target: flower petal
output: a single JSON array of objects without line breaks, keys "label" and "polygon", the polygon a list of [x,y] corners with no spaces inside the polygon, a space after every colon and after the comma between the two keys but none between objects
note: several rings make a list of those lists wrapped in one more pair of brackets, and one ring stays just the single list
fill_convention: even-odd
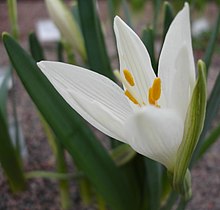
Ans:
[{"label": "flower petal", "polygon": [[114,20],[114,29],[116,37],[120,64],[120,68],[121,76],[124,77],[123,70],[126,69],[130,71],[134,78],[135,84],[134,88],[136,93],[143,103],[148,104],[148,90],[151,86],[155,77],[155,74],[153,70],[151,65],[151,61],[148,53],[144,45],[140,39],[130,27],[123,21],[117,16],[116,16]]},{"label": "flower petal", "polygon": [[125,131],[128,139],[128,143],[134,148],[134,150],[141,154],[161,163],[166,166],[168,170],[172,170],[174,166],[176,158],[176,154],[182,139],[184,123],[177,113],[172,110],[166,109],[162,109],[151,106],[147,106],[134,114],[127,122],[125,125]]},{"label": "flower petal", "polygon": [[123,128],[124,122],[115,115],[112,114],[111,110],[110,110],[97,101],[93,101],[89,100],[85,97],[81,96],[81,94],[76,92],[71,91],[73,90],[68,90],[69,93],[72,98],[72,100],[70,100],[70,104],[77,112],[81,114],[81,116],[85,119],[91,124],[107,135],[118,140],[126,143],[126,140]]},{"label": "flower petal", "polygon": [[159,70],[158,74],[161,79],[162,83],[162,93],[165,99],[165,107],[177,110],[184,119],[186,114],[187,109],[195,83],[195,69],[192,48],[190,27],[189,10],[189,5],[186,3],[184,7],[177,15],[171,25],[167,33],[161,53],[159,63]]},{"label": "flower petal", "polygon": [[63,63],[46,61],[41,61],[38,65],[42,71],[61,95],[69,104],[75,110],[85,119],[95,127],[103,132],[108,135],[119,140],[124,141],[124,135],[120,128],[126,119],[131,115],[132,111],[127,101],[123,90],[116,84],[108,78],[89,70],[79,67]]}]

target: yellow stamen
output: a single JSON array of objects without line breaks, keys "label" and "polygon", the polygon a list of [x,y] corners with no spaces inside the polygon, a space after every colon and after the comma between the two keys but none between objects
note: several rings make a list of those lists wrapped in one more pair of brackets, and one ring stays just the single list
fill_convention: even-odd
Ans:
[{"label": "yellow stamen", "polygon": [[125,95],[135,104],[140,104],[138,102],[127,89],[125,92]]},{"label": "yellow stamen", "polygon": [[155,78],[152,86],[149,90],[149,93],[148,100],[151,105],[156,105],[154,106],[160,107],[157,104],[157,99],[158,101],[161,95],[161,79],[159,78]]},{"label": "yellow stamen", "polygon": [[136,85],[135,84],[134,79],[132,75],[129,70],[125,69],[123,71],[126,81],[132,86]]},{"label": "yellow stamen", "polygon": [[153,93],[152,88],[150,88],[149,91],[149,97],[148,95],[149,102],[151,105],[155,105],[155,101],[152,96],[152,91]]}]

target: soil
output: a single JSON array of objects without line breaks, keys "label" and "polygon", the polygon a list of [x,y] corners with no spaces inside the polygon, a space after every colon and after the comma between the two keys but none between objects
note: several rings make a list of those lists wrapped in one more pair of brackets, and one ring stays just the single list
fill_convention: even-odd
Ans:
[{"label": "soil", "polygon": [[[14,96],[16,99],[18,116],[22,129],[27,147],[28,155],[24,165],[25,171],[38,170],[54,170],[55,162],[51,151],[40,123],[36,109],[16,75],[15,78],[15,85],[9,93],[9,114],[11,109],[11,101]],[[217,141],[209,150],[198,162],[192,171],[193,197],[186,210],[220,210],[220,157],[219,153],[220,149],[220,141]],[[44,209],[51,210],[56,210],[61,209],[60,206],[58,186],[58,182],[40,178],[29,180],[27,190],[22,193],[14,195],[10,190],[1,169],[0,170],[0,210],[40,210]],[[40,19],[47,19],[48,17],[43,1],[18,1],[18,11],[20,34],[20,42],[27,50],[27,41],[28,33],[34,30],[36,21]],[[84,207],[81,202],[78,189],[76,182],[71,181],[71,189],[70,196],[75,206],[71,209],[80,210],[93,209]],[[6,31],[10,31],[6,5],[4,1],[0,1],[0,32]],[[210,71],[210,76],[208,80],[209,93],[219,72],[220,61],[219,55],[215,55],[212,64]],[[2,42],[0,42],[0,66],[7,66],[9,62],[5,51]],[[45,46],[47,58],[54,60],[55,56],[53,52],[55,45],[53,44]],[[100,11],[106,11],[106,6],[105,1],[100,1]],[[107,44],[110,46],[112,34],[107,32]],[[74,171],[71,160],[68,158],[69,171]],[[109,52],[110,56],[114,58],[115,51],[110,47]],[[152,14],[150,5],[145,8],[149,14],[148,15]],[[100,14],[105,23],[106,19],[106,14],[103,12]],[[195,52],[196,59],[202,55],[202,52]],[[143,25],[143,23],[138,23],[137,29]],[[117,61],[115,58],[114,65],[117,66]],[[142,20],[145,24],[147,20]],[[220,121],[218,117],[216,122]]]}]

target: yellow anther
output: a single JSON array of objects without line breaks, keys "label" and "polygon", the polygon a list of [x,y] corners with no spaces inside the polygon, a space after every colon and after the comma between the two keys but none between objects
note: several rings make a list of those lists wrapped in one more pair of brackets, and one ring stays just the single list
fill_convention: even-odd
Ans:
[{"label": "yellow anther", "polygon": [[135,84],[134,79],[132,75],[129,70],[125,69],[123,71],[126,81],[132,86],[136,85]]},{"label": "yellow anther", "polygon": [[135,104],[140,104],[138,102],[127,89],[125,92],[125,95]]},{"label": "yellow anther", "polygon": [[152,96],[155,101],[156,101],[160,98],[161,94],[161,79],[159,78],[155,78],[154,83],[153,81],[152,92]]},{"label": "yellow anther", "polygon": [[148,100],[151,105],[159,106],[157,104],[157,99],[158,101],[161,95],[161,79],[157,77],[158,78],[155,78],[152,86],[149,90],[149,93]]},{"label": "yellow anther", "polygon": [[152,88],[149,89],[149,94],[148,98],[149,100],[149,104],[154,105],[155,105],[155,101],[152,96],[152,91],[153,93]]}]

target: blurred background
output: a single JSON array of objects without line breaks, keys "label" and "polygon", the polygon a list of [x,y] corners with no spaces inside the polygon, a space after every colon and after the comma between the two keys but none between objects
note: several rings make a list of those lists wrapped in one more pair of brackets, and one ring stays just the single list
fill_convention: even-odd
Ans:
[{"label": "blurred background", "polygon": [[[19,79],[15,76],[14,86],[9,91],[9,98],[7,105],[9,116],[9,121],[13,111],[12,100],[16,101],[18,119],[23,140],[22,153],[25,171],[38,170],[54,170],[55,160],[39,120],[39,116],[33,103],[30,99],[23,87]],[[186,210],[220,210],[220,141],[217,141],[198,162],[192,171],[193,197]],[[57,60],[55,51],[57,47],[57,42],[60,38],[59,30],[55,26],[49,17],[45,4],[43,0],[17,0],[18,12],[19,40],[22,46],[28,50],[28,36],[30,32],[35,31],[39,40],[43,47],[47,60]],[[29,179],[27,190],[18,194],[12,194],[5,177],[0,167],[0,210],[39,210],[41,209],[56,210],[60,209],[60,204],[58,186],[57,181],[41,178],[33,179]],[[207,46],[209,37],[212,31],[218,15],[218,4],[214,1],[195,1],[199,3],[193,7],[191,13],[193,44],[194,55],[195,61],[202,57]],[[152,1],[138,1],[132,0],[127,2],[131,16],[131,22],[134,29],[139,35],[143,28],[152,24],[153,16],[153,6]],[[108,2],[104,0],[98,0],[98,10],[101,20],[108,52],[113,68],[118,68],[118,60],[114,43],[114,36],[111,29],[110,15],[108,12]],[[220,70],[220,37],[218,36],[209,74],[208,83],[208,93],[212,88]],[[70,195],[74,203],[73,209],[79,210],[96,209],[95,206],[87,207],[83,206],[80,198],[78,186],[74,180],[70,181]],[[6,0],[0,0],[0,32],[11,31]],[[0,40],[0,75],[10,63],[3,45],[2,40]],[[157,26],[158,32],[156,39],[156,54],[158,54],[160,49],[162,29],[162,12],[158,18]],[[70,171],[74,171],[72,160],[66,153],[67,164]],[[124,20],[126,15],[123,10],[119,8],[117,12]],[[174,5],[176,13],[181,7],[175,5],[175,1],[171,1]],[[95,130],[97,136],[102,139],[106,137]],[[214,126],[220,121],[220,112],[218,116],[213,126]],[[71,6],[73,1],[64,1],[67,5]]]}]

